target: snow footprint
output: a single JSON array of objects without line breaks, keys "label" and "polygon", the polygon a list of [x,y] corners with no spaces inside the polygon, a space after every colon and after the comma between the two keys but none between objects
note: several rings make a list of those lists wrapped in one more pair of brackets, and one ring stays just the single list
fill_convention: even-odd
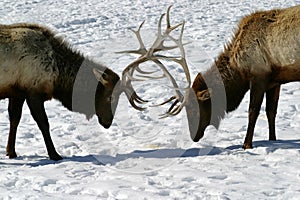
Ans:
[{"label": "snow footprint", "polygon": [[216,176],[212,176],[208,177],[209,179],[216,180],[224,180],[228,178],[228,176],[226,175],[214,175]]}]

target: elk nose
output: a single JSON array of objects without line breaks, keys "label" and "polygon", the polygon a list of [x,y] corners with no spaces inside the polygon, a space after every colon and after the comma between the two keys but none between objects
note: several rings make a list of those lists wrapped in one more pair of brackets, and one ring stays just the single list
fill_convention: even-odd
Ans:
[{"label": "elk nose", "polygon": [[190,134],[191,138],[193,141],[193,142],[197,142],[203,137],[204,133],[203,131],[199,131],[198,129],[197,133],[192,133]]},{"label": "elk nose", "polygon": [[103,124],[103,127],[107,129],[111,126],[111,123],[107,124]]},{"label": "elk nose", "polygon": [[192,138],[193,142],[197,142],[201,139],[198,137],[194,137],[196,138]]},{"label": "elk nose", "polygon": [[103,127],[107,129],[111,126],[112,122],[112,120],[105,120],[102,118],[98,116],[98,121]]}]

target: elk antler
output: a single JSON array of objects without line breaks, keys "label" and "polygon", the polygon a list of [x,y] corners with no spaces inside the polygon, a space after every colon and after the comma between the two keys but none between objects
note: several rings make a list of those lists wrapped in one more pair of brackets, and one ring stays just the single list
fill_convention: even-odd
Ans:
[{"label": "elk antler", "polygon": [[[160,60],[173,61],[181,65],[183,68],[187,79],[188,85],[185,89],[190,88],[191,83],[190,76],[185,56],[182,40],[183,33],[185,22],[183,22],[173,26],[170,25],[170,10],[172,6],[169,6],[167,10],[166,19],[166,24],[167,26],[163,34],[161,28],[162,19],[166,15],[162,14],[159,20],[158,25],[158,31],[157,36],[151,47],[147,50],[141,38],[140,31],[144,23],[142,22],[137,31],[131,30],[136,36],[138,40],[140,46],[138,50],[131,50],[119,52],[120,53],[132,53],[140,55],[140,57],[130,64],[123,70],[122,77],[122,84],[125,88],[125,92],[130,102],[136,109],[142,110],[144,109],[135,105],[134,101],[141,103],[146,102],[140,98],[136,93],[131,85],[131,81],[136,80],[142,80],[132,77],[135,70],[144,75],[139,77],[154,78],[158,78],[167,77],[171,82],[175,90],[175,95],[166,101],[158,105],[163,105],[174,100],[174,102],[166,113],[161,117],[165,117],[178,114],[184,106],[187,98],[187,89],[184,96],[179,90],[179,88],[175,80],[164,65]],[[158,65],[163,72],[163,76],[159,77],[150,76],[148,75],[155,72],[146,72],[140,69],[139,66],[141,63],[151,61]],[[179,57],[173,57],[157,54],[157,52],[161,52],[170,50],[179,48],[181,56]],[[170,35],[170,33],[179,27],[181,27],[181,32],[179,38],[177,39]],[[170,40],[177,45],[171,46],[165,46],[164,43],[166,40]],[[181,103],[180,105],[176,106],[180,101]]]}]

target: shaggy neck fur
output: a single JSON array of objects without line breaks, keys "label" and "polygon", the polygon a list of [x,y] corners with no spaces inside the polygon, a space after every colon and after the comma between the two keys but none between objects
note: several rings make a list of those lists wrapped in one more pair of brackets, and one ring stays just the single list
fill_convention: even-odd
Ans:
[{"label": "shaggy neck fur", "polygon": [[[104,71],[105,67],[85,58],[82,54],[77,51],[72,49],[67,43],[63,41],[63,38],[59,38],[52,35],[49,38],[51,41],[52,46],[54,55],[53,55],[59,72],[54,85],[53,97],[58,100],[67,108],[72,111],[79,112],[85,114],[89,119],[95,112],[95,95],[97,87],[101,90],[104,86],[98,82],[93,73],[93,68],[95,67]],[[46,32],[46,34],[54,34],[50,32]]]},{"label": "shaggy neck fur", "polygon": [[[225,111],[228,112],[234,111],[240,104],[246,93],[249,89],[249,82],[246,77],[243,76],[244,73],[240,71],[237,66],[236,67],[234,63],[230,63],[229,56],[229,50],[226,50],[225,52],[221,54],[215,64],[216,67],[214,67],[210,70],[216,70],[221,76],[223,83],[217,82],[214,89],[218,90],[216,91],[225,90],[222,88],[225,88],[226,98],[226,107]],[[206,72],[207,76],[210,76],[210,72],[208,71]]]},{"label": "shaggy neck fur", "polygon": [[229,55],[230,51],[227,47],[224,52],[217,59],[212,67],[205,72],[202,76],[198,76],[195,80],[193,85],[194,91],[201,91],[210,88],[212,92],[211,97],[211,111],[212,115],[210,124],[218,128],[220,123],[220,120],[224,118],[225,114],[234,110],[238,107],[249,88],[249,82],[243,77],[241,72],[230,62]]}]

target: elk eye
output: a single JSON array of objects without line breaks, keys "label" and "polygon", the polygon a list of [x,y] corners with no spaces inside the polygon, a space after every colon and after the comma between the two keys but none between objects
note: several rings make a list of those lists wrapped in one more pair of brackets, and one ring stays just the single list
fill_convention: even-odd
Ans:
[{"label": "elk eye", "polygon": [[109,102],[112,102],[116,99],[112,96],[110,96],[108,99]]}]

